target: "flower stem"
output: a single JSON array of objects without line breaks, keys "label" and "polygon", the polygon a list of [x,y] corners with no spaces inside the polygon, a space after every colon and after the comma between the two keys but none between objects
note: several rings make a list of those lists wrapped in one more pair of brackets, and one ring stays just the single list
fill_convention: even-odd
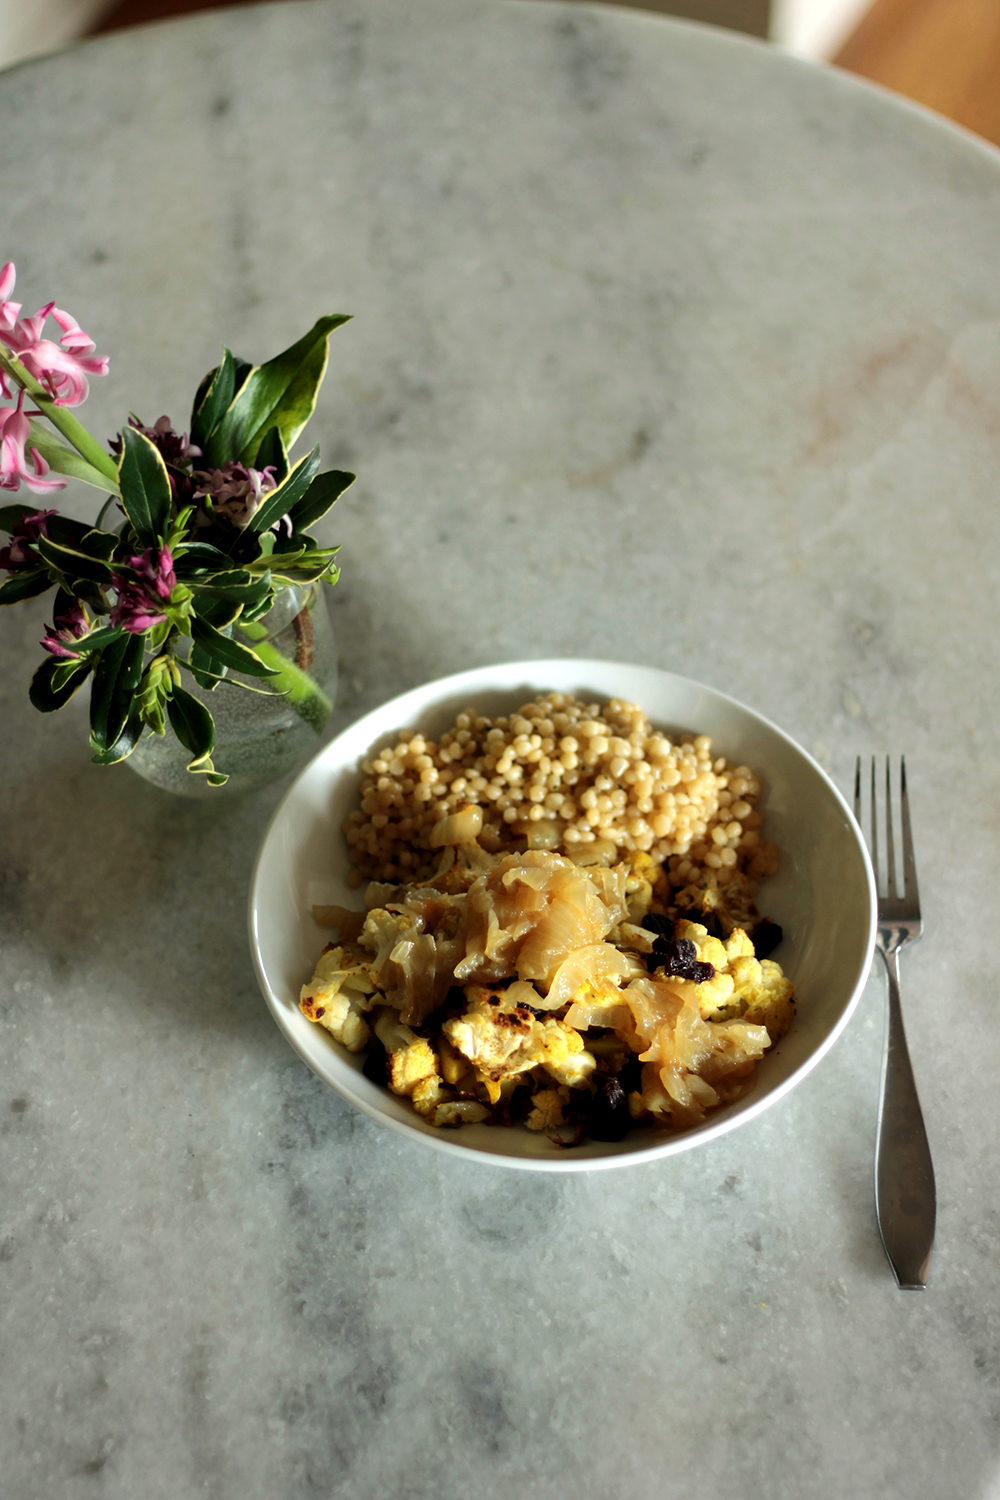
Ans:
[{"label": "flower stem", "polygon": [[294,664],[268,639],[266,628],[256,622],[238,622],[238,629],[252,641],[254,651],[267,666],[277,670],[278,676],[268,679],[270,691],[285,697],[297,714],[319,734],[332,713],[333,702],[322,690],[312,677]]},{"label": "flower stem", "polygon": [[0,350],[0,366],[7,375],[23,388],[37,405],[42,414],[66,439],[89,464],[107,479],[109,488],[119,494],[118,471],[114,460],[100,445],[80,422],[66,408],[57,406],[53,397],[15,358],[5,351]]}]

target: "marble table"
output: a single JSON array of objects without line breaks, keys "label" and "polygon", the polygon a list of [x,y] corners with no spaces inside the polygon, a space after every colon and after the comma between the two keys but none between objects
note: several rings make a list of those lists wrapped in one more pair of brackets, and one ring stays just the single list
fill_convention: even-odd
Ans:
[{"label": "marble table", "polygon": [[604,655],[676,669],[738,695],[792,732],[844,786],[858,751],[907,752],[928,930],[904,962],[905,1012],[939,1178],[938,1242],[926,1293],[896,1290],[873,1222],[872,1157],[884,995],[878,975],[832,1055],[787,1099],[734,1135],[659,1164],[556,1180],[452,1162],[353,1113],[289,1052],[257,992],[243,930],[249,866],[281,786],[241,803],[186,804],[87,759],[82,705],[45,720],[26,701],[47,601],[3,615],[0,1314],[0,1488],[6,1500],[243,1500],[737,1496],[744,1500],[1000,1497],[1000,1109],[997,992],[1000,369],[1000,156],[889,95],[736,37],[616,8],[461,0],[327,0],[235,10],[114,36],[0,76],[4,241],[26,303],[57,295],[113,358],[86,411],[99,433],[112,433],[128,411],[181,413],[223,339],[251,357],[269,354],[326,310],[346,310],[316,422],[326,458],[361,475],[328,524],[343,545],[343,581],[330,598],[344,665],[336,728],[398,691],[451,670],[515,656]]}]

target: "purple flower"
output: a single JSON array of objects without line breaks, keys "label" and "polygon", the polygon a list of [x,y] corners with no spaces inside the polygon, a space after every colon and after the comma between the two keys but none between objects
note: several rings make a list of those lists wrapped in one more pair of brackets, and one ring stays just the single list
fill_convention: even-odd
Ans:
[{"label": "purple flower", "polygon": [[234,460],[211,472],[195,471],[194,477],[202,486],[195,489],[192,498],[196,500],[208,499],[209,505],[203,509],[206,514],[200,524],[208,524],[213,518],[223,517],[239,530],[245,528],[267,494],[277,487],[274,467],[270,465],[259,471]]},{"label": "purple flower", "polygon": [[135,576],[129,579],[118,573],[112,573],[112,582],[118,594],[117,601],[111,612],[110,621],[112,625],[121,626],[131,633],[140,634],[164,622],[168,618],[164,606],[169,604],[176,582],[172,557],[168,547],[160,550],[157,560],[153,560],[154,549],[148,549],[140,555],[134,555],[127,560],[127,566]]},{"label": "purple flower", "polygon": [[11,540],[8,546],[0,549],[0,567],[12,573],[24,571],[41,565],[41,560],[32,549],[39,536],[44,535],[48,518],[58,513],[54,510],[46,510],[29,514],[15,524],[11,532]]},{"label": "purple flower", "polygon": [[87,634],[90,628],[90,622],[84,609],[79,600],[74,599],[69,607],[54,617],[54,624],[45,628],[47,632],[40,643],[45,649],[58,658],[68,660],[79,660],[81,653],[72,649],[72,644]]},{"label": "purple flower", "polygon": [[45,493],[64,488],[69,481],[61,478],[48,479],[49,465],[34,446],[30,450],[32,469],[28,468],[26,449],[30,436],[29,418],[23,414],[24,389],[18,391],[17,407],[0,409],[0,490],[17,491],[23,482],[31,490],[37,493]]},{"label": "purple flower", "polygon": [[[171,420],[167,415],[163,415],[150,427],[145,426],[135,417],[129,417],[129,425],[142,433],[155,445],[168,466],[181,467],[193,459],[201,456],[201,449],[189,442],[187,433],[177,433],[172,426]],[[122,438],[118,436],[109,443],[110,450],[119,456],[122,450]]]}]

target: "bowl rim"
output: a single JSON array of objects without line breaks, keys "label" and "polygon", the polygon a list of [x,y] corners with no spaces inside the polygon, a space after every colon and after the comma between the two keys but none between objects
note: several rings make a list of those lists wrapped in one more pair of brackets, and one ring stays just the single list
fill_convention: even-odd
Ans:
[{"label": "bowl rim", "polygon": [[[596,658],[549,657],[487,664],[421,683],[384,701],[341,728],[298,772],[269,819],[254,861],[248,892],[248,938],[259,988],[279,1029],[302,1062],[351,1105],[399,1135],[465,1161],[530,1171],[584,1172],[652,1163],[711,1142],[754,1120],[787,1095],[823,1060],[843,1033],[857,1007],[869,975],[875,947],[877,923],[877,886],[867,845],[848,803],[829,775],[796,740],[767,717],[723,691],[679,673],[638,663],[621,663]],[[562,671],[571,668],[585,679],[588,672],[649,672],[705,693],[774,734],[811,767],[844,813],[865,874],[868,915],[868,930],[864,956],[857,966],[849,996],[837,1020],[807,1057],[779,1084],[734,1113],[635,1149],[580,1159],[565,1151],[551,1158],[510,1155],[462,1144],[459,1132],[427,1132],[414,1122],[388,1115],[338,1081],[319,1074],[298,1043],[293,1017],[272,987],[261,957],[257,926],[258,886],[271,839],[304,780],[347,734],[355,734],[398,704],[401,712],[400,725],[406,722],[406,702],[433,693],[433,701],[424,704],[419,713],[433,712],[436,703],[462,691],[490,691],[489,674],[501,672],[508,676],[523,672],[536,679],[548,667]]]}]

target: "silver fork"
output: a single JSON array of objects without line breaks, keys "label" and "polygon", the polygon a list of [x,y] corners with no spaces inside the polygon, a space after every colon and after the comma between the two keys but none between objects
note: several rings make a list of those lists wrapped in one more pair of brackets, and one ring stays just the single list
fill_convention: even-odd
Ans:
[{"label": "silver fork", "polygon": [[[870,850],[878,894],[876,945],[884,960],[888,980],[887,1011],[875,1153],[875,1209],[883,1244],[900,1289],[924,1289],[934,1237],[936,1208],[934,1171],[905,1036],[899,989],[899,954],[902,947],[920,937],[922,926],[911,830],[904,758],[900,757],[900,794],[903,888],[897,888],[892,811],[892,782],[889,756],[885,768],[885,896],[880,890],[876,758],[871,759],[871,827]],[[854,796],[854,816],[861,827],[862,760],[857,758]]]}]

